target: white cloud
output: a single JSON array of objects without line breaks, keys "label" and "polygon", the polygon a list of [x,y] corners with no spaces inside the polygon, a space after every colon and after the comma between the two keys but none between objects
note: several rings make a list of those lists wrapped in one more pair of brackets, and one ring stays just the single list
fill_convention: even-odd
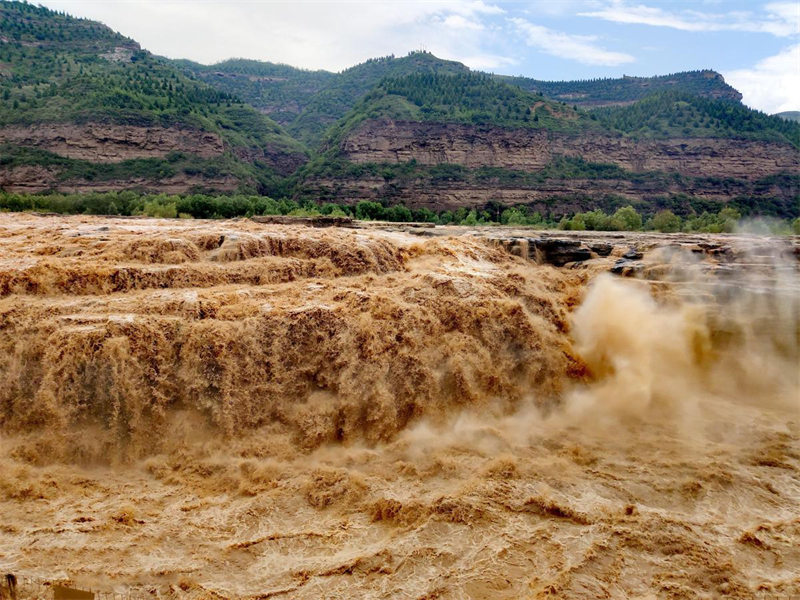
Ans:
[{"label": "white cloud", "polygon": [[692,10],[674,12],[641,4],[637,5],[629,4],[623,0],[614,0],[600,10],[578,13],[582,16],[599,18],[609,21],[628,24],[639,24],[677,29],[692,32],[727,31],[760,32],[782,37],[800,34],[800,2],[774,2],[765,5],[762,12],[758,14],[748,11],[733,11],[725,13],[708,13]]},{"label": "white cloud", "polygon": [[800,110],[800,43],[785,48],[780,54],[763,59],[751,68],[723,72],[724,79],[743,94],[743,103],[768,113],[773,113],[791,110]]},{"label": "white cloud", "polygon": [[596,8],[599,3],[598,0],[527,0],[525,7],[522,12],[533,17],[570,17],[581,11]]},{"label": "white cloud", "polygon": [[465,56],[460,59],[462,63],[469,65],[472,69],[486,71],[491,71],[505,67],[513,66],[519,64],[518,60],[508,57],[492,54],[484,54],[482,55],[477,55]]},{"label": "white cloud", "polygon": [[457,14],[453,14],[448,16],[443,20],[443,24],[447,27],[455,29],[479,31],[485,28],[480,21],[472,19]]},{"label": "white cloud", "polygon": [[[340,70],[372,57],[390,54],[404,55],[410,50],[424,48],[441,57],[465,61],[470,67],[491,68],[507,64],[510,59],[498,55],[493,43],[498,33],[484,22],[504,13],[497,5],[479,0],[372,1],[286,0],[257,1],[247,0],[120,0],[99,2],[95,0],[42,0],[47,7],[100,21],[141,43],[143,47],[155,53],[175,58],[189,58],[207,64],[233,57],[242,57],[279,62],[307,68]],[[479,64],[467,62],[470,57],[477,57]]]},{"label": "white cloud", "polygon": [[530,22],[521,18],[512,18],[510,20],[524,37],[527,45],[537,48],[543,52],[562,58],[573,60],[590,65],[614,66],[635,61],[634,57],[628,54],[606,50],[595,43],[598,39],[594,36],[573,35],[553,30]]}]

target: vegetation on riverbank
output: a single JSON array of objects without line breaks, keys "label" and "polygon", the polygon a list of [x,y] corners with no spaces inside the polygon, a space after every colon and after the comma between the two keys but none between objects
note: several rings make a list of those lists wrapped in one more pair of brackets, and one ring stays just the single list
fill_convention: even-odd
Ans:
[{"label": "vegetation on riverbank", "polygon": [[[332,203],[318,204],[307,200],[279,199],[255,195],[217,195],[195,194],[184,195],[144,194],[131,191],[82,194],[34,194],[0,193],[0,211],[159,217],[164,218],[197,218],[210,219],[247,217],[258,215],[314,216],[319,215],[346,216],[361,220],[375,220],[395,222],[429,222],[442,225],[491,226],[503,225],[544,229],[618,231],[702,232],[709,233],[735,232],[746,219],[736,207],[724,206],[718,211],[694,211],[681,217],[667,208],[653,213],[641,213],[628,204],[609,214],[600,209],[568,215],[540,214],[523,205],[507,206],[494,202],[481,208],[449,210],[434,212],[426,208],[412,209],[400,204],[390,205],[364,200],[351,206]],[[800,235],[800,219],[772,219],[748,219],[765,233],[793,234]]]}]

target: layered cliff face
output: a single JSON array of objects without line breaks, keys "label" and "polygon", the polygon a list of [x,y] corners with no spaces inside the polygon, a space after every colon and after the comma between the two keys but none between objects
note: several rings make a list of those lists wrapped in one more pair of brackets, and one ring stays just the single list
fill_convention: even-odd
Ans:
[{"label": "layered cliff face", "polygon": [[36,192],[55,190],[66,192],[107,191],[129,188],[171,193],[182,193],[201,188],[233,192],[243,181],[231,173],[215,173],[213,168],[205,171],[196,167],[174,173],[162,170],[154,177],[146,177],[134,173],[127,176],[112,176],[100,179],[88,173],[84,176],[64,175],[64,164],[59,164],[58,157],[85,162],[89,171],[92,165],[121,163],[145,159],[174,159],[175,153],[196,159],[221,159],[227,150],[239,161],[249,164],[260,163],[282,176],[291,174],[308,159],[304,153],[273,147],[232,147],[217,133],[185,127],[173,126],[169,127],[122,125],[110,123],[46,123],[29,126],[11,125],[0,128],[0,147],[13,148],[18,152],[29,150],[42,150],[52,155],[50,165],[40,159],[32,164],[0,165],[0,188],[13,192]]},{"label": "layered cliff face", "polygon": [[[729,186],[710,184],[675,183],[665,187],[647,182],[640,183],[616,179],[557,179],[534,185],[499,181],[491,179],[481,182],[435,182],[421,178],[398,182],[374,176],[344,179],[314,179],[305,183],[304,193],[314,197],[335,199],[340,202],[353,205],[361,201],[387,201],[391,204],[402,204],[413,209],[425,208],[435,212],[462,208],[481,209],[492,203],[507,206],[526,205],[531,211],[553,217],[600,209],[612,211],[625,204],[631,204],[647,212],[669,209],[682,214],[707,210],[715,213],[733,198],[769,198],[780,205],[772,216],[793,217],[792,202],[797,210],[796,192],[779,186],[748,185],[745,181],[729,181]],[[702,203],[706,208],[697,210],[692,203]]]},{"label": "layered cliff face", "polygon": [[[306,194],[352,203],[362,200],[386,201],[435,211],[482,207],[493,201],[506,205],[524,204],[543,214],[556,215],[607,207],[602,202],[627,202],[650,209],[680,208],[674,204],[659,204],[661,198],[690,196],[698,202],[719,206],[735,198],[751,204],[770,200],[773,214],[784,217],[798,215],[797,174],[800,170],[800,153],[791,144],[769,141],[703,137],[645,139],[598,131],[568,133],[536,129],[517,129],[449,123],[414,122],[385,119],[365,121],[342,139],[338,150],[340,159],[351,166],[338,175],[311,176],[304,182]],[[595,176],[552,167],[564,160],[585,166]],[[382,166],[407,166],[409,174],[395,176],[396,168],[384,177]],[[358,173],[360,164],[369,174]]]},{"label": "layered cliff face", "polygon": [[234,192],[242,182],[232,175],[220,175],[213,177],[197,174],[181,173],[155,180],[144,177],[113,178],[105,180],[94,180],[86,178],[73,178],[63,179],[58,170],[38,165],[24,165],[10,168],[0,167],[0,189],[15,193],[38,193],[54,190],[67,193],[105,192],[129,189],[169,194],[182,194],[201,189],[211,189],[223,192]]},{"label": "layered cliff face", "polygon": [[43,149],[68,158],[87,160],[95,162],[117,162],[140,158],[163,157],[172,152],[184,152],[207,158],[221,155],[224,149],[223,142],[218,134],[206,131],[175,127],[152,127],[91,123],[84,124],[64,123],[47,123],[27,126],[15,125],[0,128],[0,144],[12,144]]},{"label": "layered cliff face", "polygon": [[733,139],[685,138],[658,140],[636,140],[618,135],[589,132],[578,135],[541,130],[482,127],[448,123],[399,122],[388,120],[367,121],[348,136],[341,145],[341,154],[349,160],[358,163],[394,163],[414,160],[425,165],[448,163],[474,168],[487,166],[526,171],[541,170],[557,156],[577,156],[594,163],[611,163],[633,172],[650,171],[675,172],[683,175],[756,179],[781,171],[796,172],[800,167],[800,157],[796,149],[787,144]]}]

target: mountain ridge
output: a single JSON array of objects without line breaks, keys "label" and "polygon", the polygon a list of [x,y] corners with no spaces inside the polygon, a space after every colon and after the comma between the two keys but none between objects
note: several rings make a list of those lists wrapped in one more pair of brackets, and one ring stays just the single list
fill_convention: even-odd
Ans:
[{"label": "mountain ridge", "polygon": [[[276,115],[276,120],[311,146],[322,137],[318,126],[309,128],[308,122],[321,118],[324,123],[331,124],[355,106],[359,99],[387,77],[397,77],[420,71],[445,74],[474,73],[535,93],[541,92],[550,99],[584,107],[611,106],[629,104],[654,92],[677,88],[697,95],[737,102],[741,100],[741,94],[725,82],[722,75],[710,69],[644,77],[605,78],[573,81],[543,81],[527,77],[502,75],[471,70],[464,64],[439,58],[426,51],[412,51],[403,57],[387,56],[371,59],[337,73],[322,70],[310,71],[288,65],[263,61],[231,59],[206,66],[180,59],[174,62],[210,85],[230,93],[236,93],[258,109]],[[304,81],[307,85],[305,92],[309,97],[300,99],[293,110],[279,112],[275,102],[283,97],[287,87],[301,85]],[[248,63],[249,73],[241,70],[241,62]],[[260,71],[264,79],[253,79]],[[269,78],[268,74],[279,74],[279,78]]]},{"label": "mountain ridge", "polygon": [[[155,188],[164,177],[187,176],[199,186],[230,190],[241,186],[264,191],[275,188],[278,179],[288,174],[286,164],[293,163],[289,172],[305,161],[306,148],[284,132],[280,126],[228,94],[186,77],[166,60],[142,50],[139,44],[98,23],[28,4],[4,1],[0,3],[0,63],[7,65],[0,79],[0,143],[3,157],[0,181],[6,187],[14,185],[14,169],[25,166],[44,166],[49,174],[42,186],[63,184],[63,175],[69,171],[73,186],[80,188],[81,180],[94,186],[98,177],[113,176],[114,185],[126,186],[126,168],[96,169],[94,162],[123,162],[138,186],[142,187],[143,159],[151,169],[147,188]],[[32,147],[42,151],[34,155],[19,150]],[[80,147],[97,149],[94,154],[80,151]],[[228,182],[221,188],[216,183],[221,177]],[[62,159],[80,161],[66,165]],[[175,152],[184,156],[175,160]]]},{"label": "mountain ridge", "polygon": [[555,82],[482,73],[423,51],[374,58],[335,74],[246,59],[232,59],[213,65],[158,57],[102,24],[31,5],[0,0],[0,188],[10,191],[82,191],[130,189],[184,193],[195,191],[261,193],[308,202],[330,201],[345,204],[368,200],[382,203],[477,208],[500,197],[518,205],[537,205],[556,217],[572,208],[631,203],[647,212],[661,196],[691,197],[688,207],[730,203],[787,216],[800,214],[797,174],[800,124],[745,108],[738,93],[716,71],[706,70],[659,76]]}]

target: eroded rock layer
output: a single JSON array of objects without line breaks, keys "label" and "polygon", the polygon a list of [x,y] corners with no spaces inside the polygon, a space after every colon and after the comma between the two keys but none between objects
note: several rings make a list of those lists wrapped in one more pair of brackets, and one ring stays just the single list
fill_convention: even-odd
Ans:
[{"label": "eroded rock layer", "polygon": [[55,123],[26,126],[7,126],[0,128],[0,143],[39,148],[69,158],[86,160],[94,162],[117,162],[139,158],[163,157],[172,152],[185,152],[207,158],[222,155],[223,143],[219,135],[209,132],[184,128],[117,125],[102,123],[73,124],[69,123]]},{"label": "eroded rock layer", "polygon": [[796,172],[800,167],[800,153],[788,144],[732,139],[696,138],[657,140],[636,140],[617,135],[587,133],[576,135],[541,130],[509,129],[451,124],[379,120],[367,122],[345,138],[341,147],[344,156],[354,162],[396,163],[413,160],[428,165],[447,163],[463,165],[467,167],[499,167],[524,171],[541,170],[557,156],[578,156],[589,162],[614,164],[633,172],[650,171],[677,172],[684,175],[754,179],[780,171]]}]

